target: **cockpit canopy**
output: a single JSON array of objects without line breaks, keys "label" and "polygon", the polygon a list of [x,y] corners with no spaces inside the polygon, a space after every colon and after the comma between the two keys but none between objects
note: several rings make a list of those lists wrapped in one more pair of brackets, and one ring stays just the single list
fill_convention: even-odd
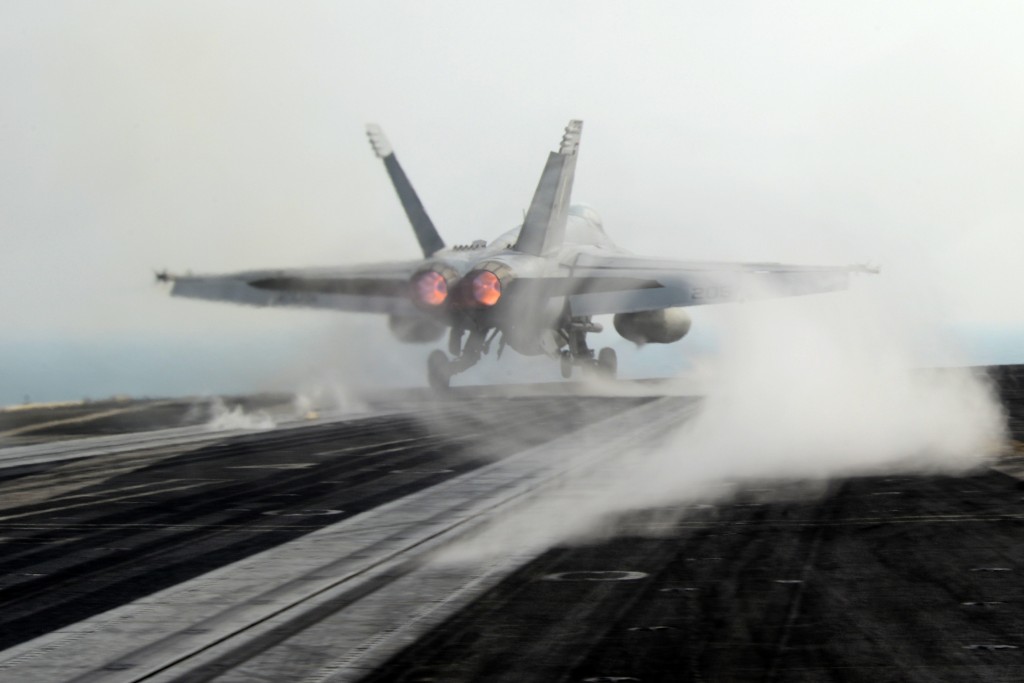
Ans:
[{"label": "cockpit canopy", "polygon": [[603,230],[603,222],[599,213],[589,205],[583,204],[577,204],[571,206],[568,212],[568,218],[565,237],[567,243],[605,247],[610,247],[614,246]]},{"label": "cockpit canopy", "polygon": [[603,222],[599,213],[592,207],[586,204],[575,204],[570,206],[568,213],[569,216],[575,216],[583,219],[599,228],[603,231]]},{"label": "cockpit canopy", "polygon": [[[565,242],[573,244],[583,244],[601,246],[614,246],[604,232],[602,219],[599,213],[592,207],[586,204],[575,204],[569,207],[565,238]],[[492,247],[500,245],[510,249],[517,241],[522,225],[504,233],[490,243]]]}]

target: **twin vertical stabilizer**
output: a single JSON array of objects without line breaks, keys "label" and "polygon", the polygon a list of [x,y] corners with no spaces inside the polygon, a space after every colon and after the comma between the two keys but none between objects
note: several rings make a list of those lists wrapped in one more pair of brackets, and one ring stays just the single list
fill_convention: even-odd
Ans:
[{"label": "twin vertical stabilizer", "polygon": [[[558,249],[563,242],[582,128],[582,120],[571,120],[566,128],[558,151],[550,153],[524,221],[515,249],[523,253],[541,256]],[[389,142],[380,127],[369,123],[367,133],[374,152],[383,161],[407,216],[411,223],[425,257],[429,257],[446,247],[399,163]]]},{"label": "twin vertical stabilizer", "polygon": [[534,196],[526,215],[525,221],[515,248],[524,253],[540,256],[551,252],[560,247],[563,242],[582,128],[582,120],[571,120],[567,126],[558,152],[550,153]]},{"label": "twin vertical stabilizer", "polygon": [[378,158],[382,159],[413,229],[425,257],[429,257],[445,247],[444,243],[394,154],[392,147],[381,129],[376,124],[368,124],[367,133],[372,147]]}]

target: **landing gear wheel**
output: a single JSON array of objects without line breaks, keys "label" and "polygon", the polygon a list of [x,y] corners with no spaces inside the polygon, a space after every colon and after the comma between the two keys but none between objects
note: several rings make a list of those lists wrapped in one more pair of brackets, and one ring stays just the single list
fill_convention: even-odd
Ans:
[{"label": "landing gear wheel", "polygon": [[597,361],[597,367],[599,376],[609,379],[615,379],[617,374],[617,356],[615,350],[609,347],[605,347],[600,350]]},{"label": "landing gear wheel", "polygon": [[438,391],[448,390],[450,383],[449,360],[442,350],[434,350],[428,357],[427,365],[428,375],[428,382],[431,388]]},{"label": "landing gear wheel", "polygon": [[573,360],[571,354],[567,352],[562,352],[560,359],[560,366],[561,376],[565,379],[571,378],[573,369]]},{"label": "landing gear wheel", "polygon": [[464,330],[452,327],[449,334],[448,349],[449,353],[453,356],[457,356],[462,354]]}]

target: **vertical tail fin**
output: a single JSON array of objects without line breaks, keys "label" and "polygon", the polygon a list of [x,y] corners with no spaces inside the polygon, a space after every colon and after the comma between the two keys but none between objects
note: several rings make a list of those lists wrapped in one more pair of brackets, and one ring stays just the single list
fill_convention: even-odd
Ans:
[{"label": "vertical tail fin", "polygon": [[425,257],[429,257],[445,247],[444,243],[394,154],[393,149],[381,129],[376,124],[367,124],[367,134],[375,154],[382,160],[394,186],[404,210],[413,228],[418,241]]},{"label": "vertical tail fin", "polygon": [[559,151],[550,153],[524,222],[515,249],[527,254],[542,255],[560,247],[563,241],[582,128],[582,120],[571,120],[565,130]]}]

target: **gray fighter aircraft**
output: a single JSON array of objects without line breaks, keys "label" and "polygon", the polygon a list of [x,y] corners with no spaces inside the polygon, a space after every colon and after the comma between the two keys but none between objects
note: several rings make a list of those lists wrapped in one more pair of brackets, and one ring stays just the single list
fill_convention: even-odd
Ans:
[{"label": "gray fighter aircraft", "polygon": [[560,360],[562,376],[569,379],[575,368],[586,368],[613,378],[618,367],[614,349],[604,347],[596,356],[587,343],[587,334],[603,330],[593,317],[611,313],[617,333],[636,344],[678,342],[690,329],[690,319],[683,307],[740,301],[767,296],[791,296],[846,289],[850,273],[876,271],[866,266],[800,266],[771,263],[723,263],[676,261],[635,256],[615,245],[605,234],[600,217],[591,207],[569,205],[583,124],[575,119],[567,125],[559,149],[549,155],[522,225],[488,242],[480,239],[466,246],[446,247],[380,128],[367,126],[371,146],[384,164],[421,247],[424,258],[410,261],[341,267],[254,271],[212,276],[180,276],[162,272],[157,279],[174,282],[171,295],[260,306],[317,308],[389,315],[389,329],[401,343],[436,343],[448,330],[448,355],[438,349],[428,357],[428,379],[433,388],[446,388],[452,376],[473,366],[496,343],[499,356],[506,346],[523,355],[546,355]]}]

